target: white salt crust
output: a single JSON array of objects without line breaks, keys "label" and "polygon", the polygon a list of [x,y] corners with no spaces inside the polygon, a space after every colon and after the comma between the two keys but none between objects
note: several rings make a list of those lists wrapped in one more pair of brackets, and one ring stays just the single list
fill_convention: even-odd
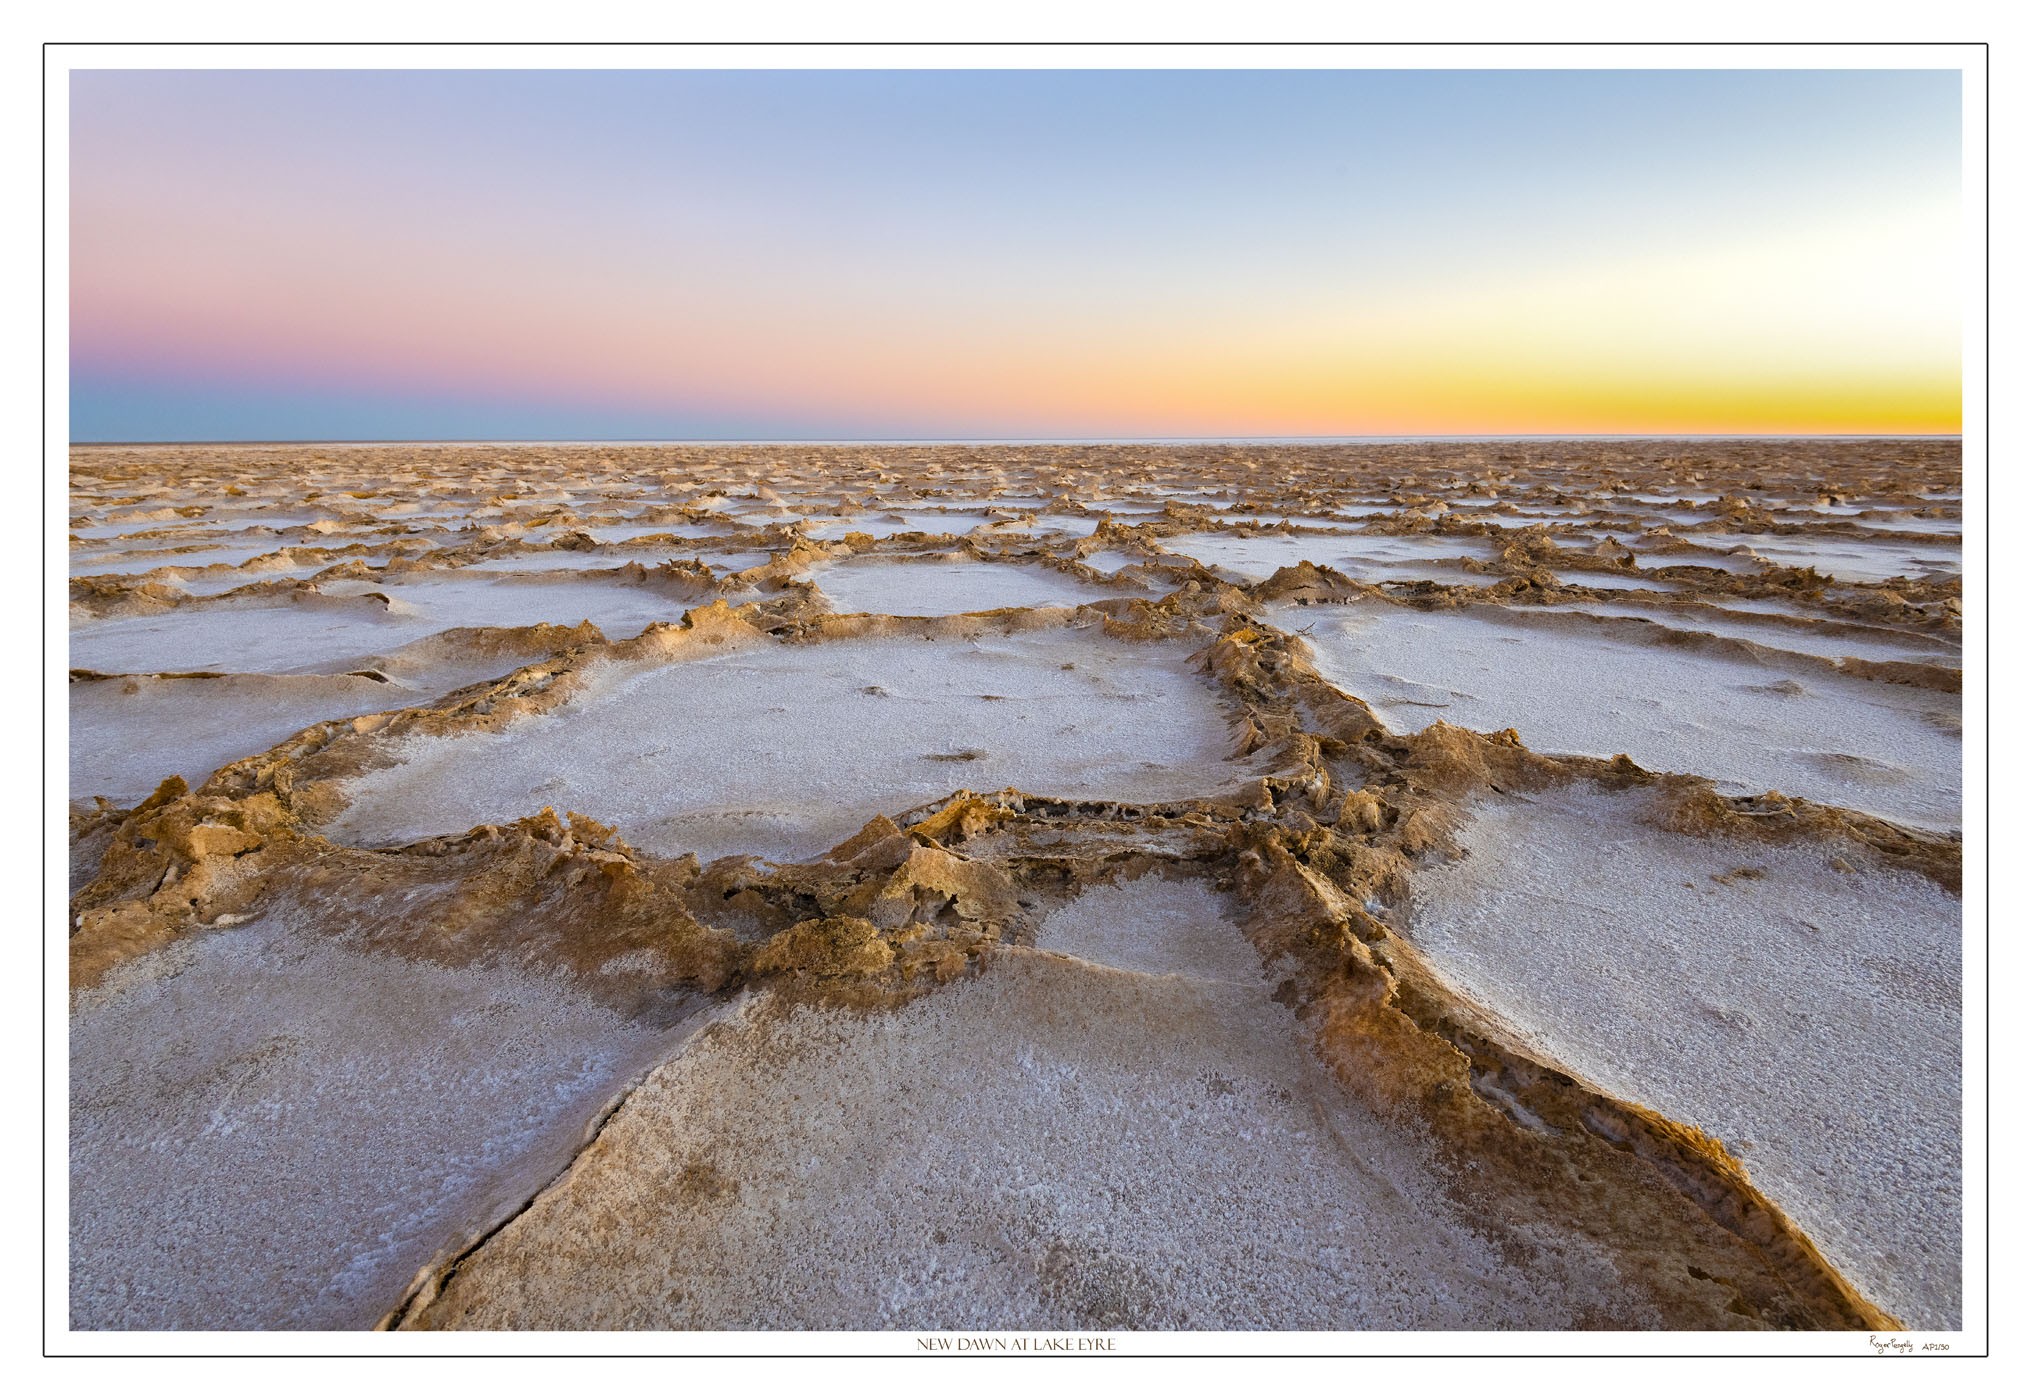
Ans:
[{"label": "white salt crust", "polygon": [[1862,1293],[1915,1328],[1955,1330],[1961,1323],[1961,903],[1922,877],[1881,868],[1860,850],[1680,837],[1645,824],[1646,799],[1578,786],[1521,800],[1488,800],[1458,834],[1467,856],[1414,879],[1410,938],[1460,990],[1505,1018],[1545,1053],[1607,1089],[1719,1137]]},{"label": "white salt crust", "polygon": [[70,1324],[77,1329],[357,1329],[371,1326],[401,1295],[418,1269],[539,1188],[564,1165],[598,1108],[680,1032],[626,1021],[560,979],[483,966],[455,969],[349,950],[287,916],[271,915],[243,927],[198,936],[119,968],[99,989],[75,997],[70,1023]]},{"label": "white salt crust", "polygon": [[1436,719],[1486,733],[1514,727],[1525,745],[1540,752],[1629,757],[1647,769],[1705,775],[1730,794],[1758,794],[1772,790],[1935,830],[1958,829],[1961,819],[1959,696],[1799,669],[1647,644],[1575,621],[1572,630],[1464,612],[1424,612],[1398,607],[1282,605],[1265,610],[1272,624],[1307,636],[1322,676],[1369,704],[1397,732],[1419,731]]},{"label": "white salt crust", "polygon": [[664,855],[748,853],[774,859],[816,856],[873,818],[965,789],[1150,802],[1224,792],[1256,771],[1229,759],[1230,728],[1207,681],[1191,673],[1182,646],[1112,644],[1091,631],[1054,630],[968,639],[869,639],[796,645],[767,642],[668,664],[599,666],[577,695],[553,712],[515,722],[499,732],[403,740],[398,763],[348,783],[349,805],[329,833],[350,844],[385,845],[517,818],[551,805],[615,825],[630,844]]},{"label": "white salt crust", "polygon": [[902,562],[880,559],[861,559],[828,564],[815,570],[810,577],[836,612],[915,616],[952,615],[1006,608],[1077,606],[1119,593],[1047,569],[972,560]]},{"label": "white salt crust", "polygon": [[[215,671],[296,674],[330,672],[451,628],[594,623],[613,641],[636,635],[653,622],[675,622],[699,600],[619,580],[523,579],[449,575],[415,582],[369,584],[365,589],[339,590],[322,600],[238,602],[183,607],[163,614],[108,618],[79,623],[70,631],[70,664],[108,672]],[[384,594],[387,604],[363,595],[368,591]]]}]

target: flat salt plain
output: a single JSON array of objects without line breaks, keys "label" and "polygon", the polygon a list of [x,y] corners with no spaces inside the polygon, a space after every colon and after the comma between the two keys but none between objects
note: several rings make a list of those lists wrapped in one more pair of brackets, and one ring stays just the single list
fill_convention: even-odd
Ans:
[{"label": "flat salt plain", "polygon": [[1960,903],[1925,879],[1880,868],[1865,852],[1681,837],[1646,825],[1641,795],[1609,796],[1583,786],[1479,806],[1458,838],[1469,854],[1415,880],[1411,937],[1451,981],[1515,1025],[1557,1060],[1617,1094],[1716,1135],[1748,1165],[1753,1181],[1801,1223],[1849,1279],[1915,1328],[1960,1327]]},{"label": "flat salt plain", "polygon": [[[557,808],[611,823],[646,854],[755,855],[768,863],[814,856],[879,814],[1005,786],[1102,804],[1037,843],[1162,864],[1224,822],[1162,829],[1114,805],[1213,796],[1247,785],[1268,759],[1233,759],[1236,713],[1195,654],[1213,631],[1136,644],[1091,627],[813,639],[821,611],[913,617],[1091,602],[1192,612],[1192,559],[1243,585],[1305,558],[1367,581],[1488,586],[1499,539],[1363,530],[1375,517],[1471,510],[1496,529],[1551,525],[1571,583],[1618,590],[1613,601],[1463,610],[1257,604],[1275,627],[1309,631],[1321,670],[1405,731],[1437,718],[1715,778],[1728,793],[1777,788],[1943,832],[1959,827],[1957,696],[1830,672],[1839,657],[1959,666],[1957,454],[1937,444],[1464,446],[782,449],[479,447],[79,449],[73,517],[73,665],[116,674],[72,684],[72,795],[131,803],[173,772],[193,782],[316,721],[412,705],[543,658],[542,645],[496,629],[592,621],[617,640],[724,595],[710,585],[640,584],[604,571],[701,556],[722,575],[783,552],[778,524],[876,539],[808,571],[821,593],[760,588],[726,598],[787,637],[656,665],[583,656],[585,687],[548,715],[389,745],[325,835],[378,847]],[[1497,1220],[1409,1122],[1380,1122],[1338,1088],[1237,925],[1247,908],[1198,877],[1094,885],[1072,899],[996,860],[1042,914],[1034,936],[892,1011],[854,1011],[750,981],[744,999],[699,999],[699,1033],[619,1016],[580,977],[521,948],[449,967],[356,947],[333,927],[409,926],[436,857],[322,848],[333,860],[409,872],[378,896],[344,890],[306,911],[284,879],[242,927],[201,929],[73,994],[72,1320],[80,1327],[365,1327],[398,1298],[421,1262],[466,1245],[556,1172],[612,1094],[653,1069],[574,1172],[468,1260],[422,1326],[1546,1328],[1659,1325],[1606,1253],[1530,1220]],[[1958,1318],[1958,901],[1843,846],[1763,847],[1664,835],[1629,801],[1576,792],[1476,812],[1463,861],[1413,876],[1409,935],[1456,985],[1580,1075],[1720,1135],[1866,1295],[1920,1326]],[[1145,580],[1088,583],[1021,558],[1070,552],[1105,513],[1141,534],[1085,558],[1102,571],[1161,561]],[[213,601],[239,584],[310,577],[338,561],[257,560],[296,545],[366,547],[314,593]],[[1740,580],[1655,582],[1587,566],[1628,546],[1644,567],[1704,563]],[[1765,569],[1815,559],[1837,582],[1772,597]],[[1169,500],[1232,511],[1233,526],[1164,518]],[[1756,661],[1684,636],[1699,631],[1774,649]],[[1739,496],[1781,531],[1728,527]],[[1932,576],[1883,588],[1872,580],[1910,561]],[[588,532],[601,552],[526,548]],[[907,530],[967,536],[927,551]],[[1259,533],[1282,519],[1335,533]],[[1666,522],[1696,551],[1641,532]]]},{"label": "flat salt plain", "polygon": [[750,853],[774,859],[814,857],[878,816],[963,789],[988,792],[1011,786],[1042,795],[1153,802],[1224,793],[1250,777],[1250,767],[1227,759],[1233,738],[1215,697],[1175,646],[1110,643],[1087,631],[1063,629],[970,639],[881,639],[802,645],[765,643],[667,664],[600,668],[562,708],[491,733],[402,740],[398,763],[349,782],[350,804],[330,833],[353,845],[385,846],[516,818],[549,806],[597,814],[636,846],[663,855]]},{"label": "flat salt plain", "polygon": [[[1033,950],[1012,950],[977,980],[874,1017],[752,999],[656,1070],[605,1129],[598,1154],[468,1259],[423,1322],[433,1327],[573,1329],[1372,1329],[1572,1326],[1576,1307],[1629,1317],[1613,1267],[1580,1251],[1545,1256],[1544,1274],[1503,1258],[1456,1208],[1417,1136],[1365,1112],[1322,1072],[1222,897],[1202,883],[1149,878],[1087,892],[1048,917]],[[673,1182],[673,1189],[644,1195],[641,1181]]]},{"label": "flat salt plain", "polygon": [[1423,613],[1405,607],[1272,607],[1271,622],[1307,636],[1325,678],[1363,699],[1397,732],[1420,731],[1435,719],[1486,732],[1515,728],[1525,745],[1542,752],[1628,757],[1651,770],[1700,774],[1734,794],[1785,793],[1935,830],[1957,829],[1961,820],[1959,697],[1807,670],[1640,644],[1575,621],[1569,629],[1475,612]]}]

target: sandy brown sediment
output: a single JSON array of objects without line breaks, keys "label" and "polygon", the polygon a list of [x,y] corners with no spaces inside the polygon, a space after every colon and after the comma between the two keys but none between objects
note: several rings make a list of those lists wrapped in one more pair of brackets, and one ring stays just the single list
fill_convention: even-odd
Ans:
[{"label": "sandy brown sediment", "polygon": [[[1697,535],[1594,543],[1435,509],[1486,484],[1541,477],[1527,497],[1552,510],[1653,477],[1704,478],[1714,527],[1802,538],[1879,539],[1958,469],[1939,444],[1841,444],[1775,462],[1734,444],[1615,444],[1565,448],[1119,449],[1093,468],[1065,450],[912,449],[912,460],[992,478],[1025,503],[959,528],[810,536],[805,525],[735,515],[775,509],[800,481],[832,485],[831,516],[854,525],[900,474],[869,449],[780,449],[775,500],[699,495],[629,517],[591,502],[545,503],[515,519],[512,492],[471,489],[475,508],[503,512],[465,537],[365,520],[414,551],[385,566],[320,554],[313,578],[255,581],[222,597],[321,600],[329,584],[425,579],[514,555],[535,579],[600,577],[544,559],[606,562],[628,586],[663,585],[677,615],[618,638],[576,617],[462,633],[464,647],[501,658],[500,673],[415,703],[321,721],[191,787],[172,777],[134,807],[74,804],[71,980],[83,996],[166,949],[277,911],[360,955],[455,969],[505,964],[563,982],[620,1017],[655,1020],[675,991],[746,1008],[712,1035],[674,1047],[644,1087],[603,1102],[586,1145],[543,1189],[515,1197],[381,1301],[389,1326],[707,1325],[713,1310],[639,1293],[675,1251],[743,1239],[741,1160],[655,1162],[686,1101],[737,1063],[791,1074],[830,1062],[810,1036],[957,1035],[993,1026],[1104,1076],[1099,1039],[1067,1038],[1036,1019],[1039,996],[1227,1017],[1158,987],[1048,960],[1039,930],[1082,898],[1145,878],[1191,879],[1228,901],[1275,993],[1355,1122],[1336,1171],[1414,1156],[1433,1165],[1415,1211],[1439,1251],[1491,1248],[1502,1269],[1549,1280],[1544,1298],[1503,1282],[1480,1321],[1348,1296],[1349,1325],[1848,1328],[1890,1326],[1721,1143],[1556,1063],[1432,970],[1405,915],[1418,872],[1457,853],[1455,835],[1477,799],[1585,783],[1654,794],[1650,819],[1675,831],[1837,850],[1959,890],[1959,838],[1780,795],[1725,797],[1699,776],[1650,774],[1625,758],[1554,757],[1442,722],[1402,735],[1318,675],[1304,641],[1265,621],[1272,603],[1496,610],[1550,627],[1604,628],[1659,646],[1949,694],[1958,690],[1959,579],[1843,583],[1811,570],[1694,565]],[[399,769],[420,741],[518,735],[576,712],[615,666],[681,677],[687,664],[761,648],[775,655],[902,641],[961,648],[1067,630],[1116,655],[1189,653],[1239,777],[1216,790],[1144,800],[970,787],[971,750],[949,748],[950,788],[913,806],[868,810],[860,832],[823,853],[787,861],[648,854],[601,815],[533,803],[462,831],[368,849],[332,836],[362,778]],[[372,500],[400,498],[407,474],[505,485],[541,461],[550,479],[629,482],[650,493],[772,459],[768,451],[588,448],[561,474],[555,448],[330,448],[193,452],[193,490],[311,466]],[[1103,1264],[1091,1239],[1016,1211],[994,1265],[966,1257],[1056,1325],[1208,1325],[1221,1314],[1144,1239]],[[836,615],[809,571],[845,560],[1012,563],[1120,594],[1068,608],[1008,607],[958,616]],[[1248,580],[1165,551],[1165,540],[1205,530],[1300,543],[1423,536],[1472,542],[1458,567],[1486,584],[1366,579],[1311,558]],[[1815,637],[1913,643],[1913,661],[1811,656],[1699,629],[1698,609],[1775,602]],[[74,615],[90,622],[216,609],[146,571],[74,584]],[[620,1210],[637,1276],[554,1274],[589,1210]],[[1882,500],[1884,520],[1819,526],[1741,494],[1803,476],[1818,496]],[[1664,622],[1548,613],[1632,596],[1567,581],[1585,571],[1670,586]],[[81,449],[74,469],[83,498],[150,499],[115,484],[177,453]],[[1167,462],[1232,503],[1108,504]],[[1271,1269],[1238,1325],[1288,1326],[1291,1278]],[[1388,510],[1323,529],[1299,523],[1357,496]],[[1092,532],[1058,539],[1010,532],[1053,515],[1092,520]],[[921,496],[892,525],[938,509],[977,511],[993,496]],[[848,1325],[872,1315],[808,1303],[796,1325]],[[962,1268],[930,1244],[883,1267]],[[937,1305],[914,1291],[892,1316],[925,1326]],[[1235,1052],[1280,1032],[1254,1010]],[[762,1129],[729,1121],[714,1131],[739,1144]],[[625,541],[597,537],[627,518],[645,527]]]}]

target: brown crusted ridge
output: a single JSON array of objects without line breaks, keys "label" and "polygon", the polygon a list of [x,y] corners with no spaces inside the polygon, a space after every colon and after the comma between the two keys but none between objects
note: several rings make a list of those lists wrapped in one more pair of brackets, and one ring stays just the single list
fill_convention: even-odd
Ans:
[{"label": "brown crusted ridge", "polygon": [[1605,1093],[1530,1055],[1430,973],[1415,949],[1301,863],[1279,834],[1264,836],[1236,865],[1252,913],[1246,928],[1267,956],[1294,955],[1303,969],[1287,991],[1311,1028],[1318,1051],[1346,1087],[1377,1109],[1422,1124],[1433,1134],[1479,1218],[1499,1237],[1513,1220],[1547,1222],[1610,1251],[1624,1275],[1643,1290],[1670,1327],[1706,1327],[1730,1313],[1754,1325],[1814,1329],[1891,1328],[1898,1323],[1857,1293],[1778,1207],[1756,1190],[1729,1153],[1705,1135]]},{"label": "brown crusted ridge", "polygon": [[[1352,901],[1349,892],[1400,900],[1408,858],[1447,848],[1459,800],[1481,789],[1512,790],[1586,778],[1614,786],[1647,785],[1658,790],[1659,822],[1687,832],[1720,831],[1777,839],[1844,837],[1872,846],[1888,863],[1918,870],[1953,890],[1958,886],[1959,843],[1773,794],[1757,803],[1721,799],[1704,780],[1648,774],[1627,760],[1552,760],[1523,750],[1512,732],[1486,737],[1438,723],[1410,739],[1392,740],[1369,728],[1367,710],[1339,697],[1280,641],[1265,671],[1278,671],[1313,711],[1344,707],[1341,733],[1365,733],[1370,786],[1342,798],[1327,825],[1370,835],[1365,850],[1299,807],[1279,826],[1255,828],[1239,869],[1255,908],[1250,930],[1267,952],[1307,951],[1311,985],[1301,996],[1325,1056],[1352,1086],[1379,1104],[1420,1112],[1447,1131],[1461,1152],[1514,1151],[1537,1210],[1557,1211],[1575,1176],[1540,1160],[1543,1142],[1513,1138],[1516,1131],[1559,1133],[1568,1153],[1602,1172],[1604,1149],[1628,1154],[1753,1252],[1774,1284],[1759,1291],[1723,1267],[1684,1266],[1696,1282],[1733,1279],[1737,1305],[1777,1325],[1820,1327],[1893,1326],[1895,1321],[1856,1292],[1788,1216],[1753,1187],[1735,1159],[1705,1135],[1609,1095],[1533,1058],[1487,1015],[1440,984],[1411,945]],[[1669,1315],[1681,1276],[1652,1268],[1648,1275]],[[1239,652],[1256,648],[1247,632],[1232,632],[1222,642]],[[1394,769],[1396,781],[1376,784],[1376,769]],[[1625,1171],[1611,1195],[1634,1190]],[[1595,1208],[1615,1205],[1594,1190]],[[1472,1102],[1497,1106],[1492,1119]],[[1597,1174],[1589,1186],[1618,1180]]]}]

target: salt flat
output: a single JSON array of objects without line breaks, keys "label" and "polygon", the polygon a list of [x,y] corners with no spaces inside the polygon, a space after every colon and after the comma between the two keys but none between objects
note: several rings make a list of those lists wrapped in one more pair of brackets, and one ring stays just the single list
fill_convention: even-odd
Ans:
[{"label": "salt flat", "polygon": [[1882,1331],[1955,1322],[1960,1289],[1961,500],[1954,441],[1601,441],[1557,443],[349,444],[81,447],[72,452],[70,642],[71,1319],[81,1328],[343,1327],[1642,1329]]}]

